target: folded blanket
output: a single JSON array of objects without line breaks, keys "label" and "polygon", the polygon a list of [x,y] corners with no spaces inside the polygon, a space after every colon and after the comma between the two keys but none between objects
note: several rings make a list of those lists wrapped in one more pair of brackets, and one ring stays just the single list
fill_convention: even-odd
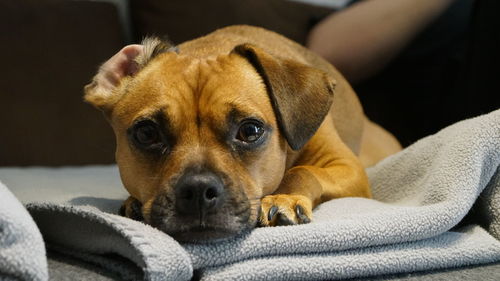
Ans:
[{"label": "folded blanket", "polygon": [[42,237],[35,223],[23,206],[9,190],[0,182],[0,280],[47,280],[48,276],[47,261],[45,255],[45,248]]},{"label": "folded blanket", "polygon": [[[310,280],[339,279],[445,268],[492,262],[500,260],[500,171],[500,109],[492,113],[458,123],[419,141],[401,152],[386,159],[368,171],[375,199],[345,198],[329,201],[315,209],[313,222],[306,225],[260,228],[223,242],[202,244],[179,244],[166,235],[148,226],[112,214],[110,206],[116,207],[115,196],[107,197],[102,189],[99,196],[79,194],[63,203],[35,200],[28,208],[50,247],[118,272],[125,278],[134,279],[139,275],[146,280],[189,280],[193,275],[202,280]],[[15,184],[28,186],[8,177],[13,171],[3,173],[0,169],[0,176],[15,191]],[[108,191],[116,196],[118,191]]]}]

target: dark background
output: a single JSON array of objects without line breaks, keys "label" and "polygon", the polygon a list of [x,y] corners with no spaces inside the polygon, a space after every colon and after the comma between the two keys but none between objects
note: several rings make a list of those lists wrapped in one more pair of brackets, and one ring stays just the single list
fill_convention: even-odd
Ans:
[{"label": "dark background", "polygon": [[[0,166],[105,164],[114,162],[114,137],[110,127],[100,113],[82,101],[83,86],[89,82],[100,64],[128,43],[139,42],[146,35],[159,35],[177,43],[203,35],[223,26],[235,24],[248,24],[262,26],[280,33],[304,45],[309,30],[320,20],[334,10],[281,0],[208,0],[204,1],[184,0],[157,1],[153,0],[131,0],[128,14],[120,13],[113,4],[92,1],[44,0],[5,0],[0,2],[0,52],[2,59],[0,86]],[[500,2],[493,0],[458,0],[455,5],[422,34],[392,63],[378,75],[354,86],[360,97],[368,116],[393,132],[403,144],[407,145],[454,122],[500,108],[500,94],[497,82],[500,42],[498,13]]]}]

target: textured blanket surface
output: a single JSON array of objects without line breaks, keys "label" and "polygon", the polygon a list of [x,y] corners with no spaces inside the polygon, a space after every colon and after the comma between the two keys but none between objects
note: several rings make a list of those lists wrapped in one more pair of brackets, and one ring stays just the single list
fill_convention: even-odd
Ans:
[{"label": "textured blanket surface", "polygon": [[121,274],[124,279],[169,280],[189,280],[194,276],[202,280],[329,280],[436,269],[493,262],[500,260],[500,121],[500,109],[489,114],[457,123],[432,136],[425,138],[367,170],[373,187],[373,199],[346,198],[329,201],[315,209],[313,222],[305,225],[255,229],[238,237],[217,243],[181,245],[166,235],[146,225],[115,215],[120,202],[127,196],[120,184],[115,167],[97,167],[49,170],[39,168],[29,169],[0,169],[0,179],[25,203],[29,203],[28,208],[50,248],[104,267]]},{"label": "textured blanket surface", "polygon": [[45,254],[45,246],[41,235],[35,223],[23,206],[5,186],[0,181],[0,280],[48,280],[47,260]]}]

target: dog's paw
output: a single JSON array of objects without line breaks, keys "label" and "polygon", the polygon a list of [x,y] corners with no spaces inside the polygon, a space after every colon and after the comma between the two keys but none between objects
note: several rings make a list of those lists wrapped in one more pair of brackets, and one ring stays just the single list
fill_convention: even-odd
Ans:
[{"label": "dog's paw", "polygon": [[301,195],[277,194],[279,195],[269,195],[264,197],[261,201],[261,206],[259,222],[259,226],[272,226],[289,225],[302,224],[311,222],[312,216],[312,203],[310,199]]},{"label": "dog's paw", "polygon": [[142,213],[142,209],[141,211],[142,206],[141,202],[134,198],[130,196],[129,197],[129,198],[123,202],[123,203],[119,211],[119,215],[123,216],[139,221],[143,221],[144,219]]}]

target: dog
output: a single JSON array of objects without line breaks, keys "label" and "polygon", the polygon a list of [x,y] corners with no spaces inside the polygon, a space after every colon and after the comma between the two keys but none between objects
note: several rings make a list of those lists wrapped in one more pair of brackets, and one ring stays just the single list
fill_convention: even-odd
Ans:
[{"label": "dog", "polygon": [[313,208],[322,202],[343,197],[371,197],[371,191],[364,168],[400,150],[401,146],[392,135],[365,117],[358,99],[350,85],[334,67],[302,46],[278,34],[261,28],[248,26],[232,26],[217,30],[206,36],[175,46],[156,38],[146,38],[141,45],[126,46],[102,65],[90,84],[85,87],[85,100],[104,112],[116,135],[116,158],[122,181],[130,196],[124,203],[121,211],[125,216],[144,221],[183,242],[199,242],[228,238],[257,226],[278,226],[311,223]]}]

